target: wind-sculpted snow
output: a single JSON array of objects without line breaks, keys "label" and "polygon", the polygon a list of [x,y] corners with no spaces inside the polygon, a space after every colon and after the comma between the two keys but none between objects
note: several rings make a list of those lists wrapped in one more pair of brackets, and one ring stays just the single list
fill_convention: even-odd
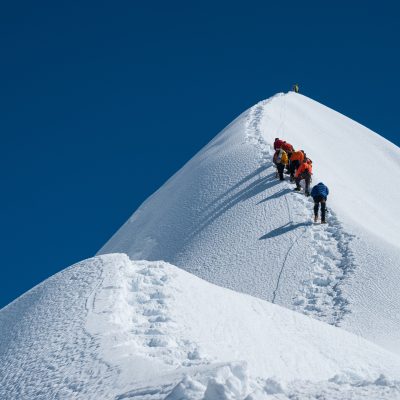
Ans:
[{"label": "wind-sculpted snow", "polygon": [[[268,300],[361,335],[400,354],[400,297],[397,290],[400,285],[400,221],[395,218],[400,200],[400,193],[393,182],[400,179],[400,150],[377,134],[336,112],[302,95],[280,94],[259,103],[237,118],[142,205],[99,253],[124,252],[134,259],[165,260],[213,283]],[[314,166],[314,183],[325,182],[331,191],[328,201],[328,226],[313,225],[312,220],[312,201],[293,191],[293,184],[277,181],[272,160],[272,143],[275,137],[279,137],[306,151]]]},{"label": "wind-sculpted snow", "polygon": [[264,399],[271,395],[281,398],[339,398],[338,392],[353,398],[395,399],[400,395],[400,359],[372,343],[344,331],[259,299],[218,287],[164,262],[130,261],[126,255],[113,254],[84,261],[54,276],[18,299],[0,312],[0,399],[194,399]]},{"label": "wind-sculpted snow", "polygon": [[[98,355],[98,342],[86,329],[87,317],[93,306],[91,299],[96,295],[97,288],[101,285],[102,259],[98,258],[76,265],[52,277],[28,292],[0,311],[0,398],[9,400],[14,399],[68,399],[77,397],[92,399],[106,396],[106,386],[116,371]],[[92,394],[94,387],[97,397]]]}]

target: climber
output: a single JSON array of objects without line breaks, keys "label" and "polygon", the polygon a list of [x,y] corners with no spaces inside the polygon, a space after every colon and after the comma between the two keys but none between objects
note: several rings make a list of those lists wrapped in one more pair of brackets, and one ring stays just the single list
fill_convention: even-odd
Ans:
[{"label": "climber", "polygon": [[299,86],[297,83],[293,85],[292,91],[296,93],[299,93]]},{"label": "climber", "polygon": [[288,157],[286,152],[281,148],[276,150],[274,155],[273,157],[273,161],[275,164],[277,168],[277,172],[279,176],[279,178],[282,182],[284,179],[283,174],[285,167],[288,163]]},{"label": "climber", "polygon": [[309,188],[311,180],[312,172],[312,164],[311,164],[307,162],[303,162],[297,170],[295,174],[295,180],[296,186],[295,191],[300,191],[301,189],[300,183],[304,178],[305,182],[305,195],[308,196],[310,195]]},{"label": "climber", "polygon": [[276,150],[280,149],[282,145],[284,142],[284,141],[278,138],[275,138],[274,145],[274,150]]},{"label": "climber", "polygon": [[296,151],[292,152],[290,159],[289,169],[290,175],[290,181],[293,182],[295,173],[302,163],[303,163],[304,159],[304,152],[301,150]]},{"label": "climber", "polygon": [[325,217],[326,211],[326,205],[327,197],[329,193],[329,191],[328,187],[321,182],[320,182],[312,188],[311,195],[313,197],[314,203],[314,222],[317,222],[318,218],[319,204],[321,204],[321,223],[324,224],[326,223]]}]

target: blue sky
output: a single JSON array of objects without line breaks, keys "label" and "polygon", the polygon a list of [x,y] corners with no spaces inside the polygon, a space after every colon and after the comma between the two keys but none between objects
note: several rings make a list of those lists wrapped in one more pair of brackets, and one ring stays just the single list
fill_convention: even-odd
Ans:
[{"label": "blue sky", "polygon": [[1,63],[0,68],[1,205],[2,240],[0,308],[39,282],[74,262],[92,256],[143,201],[237,115],[260,100],[289,89],[294,82],[299,82],[303,93],[362,123],[398,145],[400,141],[398,126],[399,58],[399,39],[398,8],[395,2],[247,1],[167,1],[105,1],[39,2],[18,1],[3,3],[0,18]]}]

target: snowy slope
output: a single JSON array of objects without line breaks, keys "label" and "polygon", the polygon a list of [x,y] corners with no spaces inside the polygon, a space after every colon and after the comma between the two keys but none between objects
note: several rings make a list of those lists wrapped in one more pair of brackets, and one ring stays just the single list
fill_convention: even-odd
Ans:
[{"label": "snowy slope", "polygon": [[[400,282],[400,221],[395,217],[400,201],[400,193],[394,183],[400,179],[400,149],[380,136],[342,115],[302,95],[280,94],[258,104],[240,116],[217,136],[140,207],[99,253],[124,252],[134,259],[165,260],[213,283],[256,296],[312,316],[325,322],[342,327],[400,354],[400,297],[397,292]],[[305,150],[314,162],[314,182],[323,181],[330,187],[328,226],[312,225],[312,202],[301,195],[292,191],[293,185],[275,180],[270,150],[273,139],[278,136]]]},{"label": "snowy slope", "polygon": [[391,399],[400,398],[400,358],[352,334],[267,302],[213,285],[165,262],[131,262],[126,255],[112,254],[83,261],[50,278],[0,311],[0,398],[5,399],[181,399],[218,399],[317,398],[370,398]]},{"label": "snowy slope", "polygon": [[[304,96],[289,93],[277,95],[256,105],[236,119],[141,206],[95,257],[77,264],[48,279],[0,311],[0,399],[135,399],[202,400],[236,399],[247,400],[274,399],[400,399],[400,299],[398,295],[400,276],[399,223],[394,217],[400,198],[392,182],[398,181],[400,154],[398,148],[362,126]],[[314,161],[314,183],[323,180],[330,188],[328,226],[311,223],[312,202],[301,194],[293,192],[290,182],[277,182],[271,160],[271,142],[279,135],[298,148],[303,148]],[[357,155],[366,154],[372,162],[367,165]]]}]

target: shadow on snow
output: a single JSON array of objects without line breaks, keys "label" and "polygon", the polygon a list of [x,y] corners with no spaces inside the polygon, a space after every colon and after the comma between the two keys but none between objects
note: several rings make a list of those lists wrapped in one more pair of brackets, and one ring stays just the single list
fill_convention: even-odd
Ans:
[{"label": "shadow on snow", "polygon": [[290,222],[282,226],[271,231],[259,238],[259,240],[262,240],[271,238],[276,237],[301,227],[311,226],[313,224],[312,223],[308,221],[306,222],[302,222],[294,224]]}]

